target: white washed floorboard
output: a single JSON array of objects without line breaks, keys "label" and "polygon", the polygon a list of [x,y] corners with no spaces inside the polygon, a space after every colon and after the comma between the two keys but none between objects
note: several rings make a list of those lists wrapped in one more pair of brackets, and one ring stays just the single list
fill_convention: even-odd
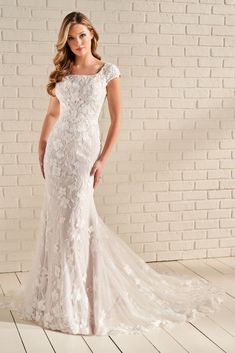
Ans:
[{"label": "white washed floorboard", "polygon": [[225,352],[220,348],[213,342],[212,342],[192,325],[188,323],[180,323],[179,325],[173,328],[169,329],[167,327],[166,331],[170,333],[188,352],[193,353],[220,353]]},{"label": "white washed floorboard", "polygon": [[18,279],[20,282],[21,283],[23,284],[24,282],[25,284],[28,277],[29,273],[28,271],[23,271],[25,272],[17,272],[16,275]]},{"label": "white washed floorboard", "polygon": [[[214,315],[208,315],[208,317],[212,319],[217,325],[221,327],[229,333],[234,337],[235,337],[235,313],[231,311],[227,308],[224,306],[223,310],[213,314]],[[234,347],[234,353],[235,351],[235,345]]]},{"label": "white washed floorboard", "polygon": [[233,296],[227,295],[226,294],[226,299],[223,304],[231,311],[235,313],[235,298],[231,297]]},{"label": "white washed floorboard", "polygon": [[90,353],[92,352],[84,340],[82,335],[72,335],[60,332],[53,331],[51,330],[45,329],[45,331],[56,353]]},{"label": "white washed floorboard", "polygon": [[235,351],[235,338],[226,331],[216,323],[209,318],[210,317],[204,317],[206,318],[201,318],[194,322],[193,325],[195,326],[208,337],[220,347],[227,353],[234,353]]},{"label": "white washed floorboard", "polygon": [[163,329],[162,328],[158,328],[152,333],[144,333],[144,336],[162,353],[186,353],[187,351],[170,335]]},{"label": "white washed floorboard", "polygon": [[150,343],[144,335],[140,334],[134,334],[126,335],[122,334],[120,335],[110,335],[110,336],[120,349],[122,353],[156,353],[160,351]]},{"label": "white washed floorboard", "polygon": [[217,260],[218,259],[203,259],[203,262],[210,266],[222,274],[226,275],[229,274],[235,274],[235,269],[234,269],[231,267],[222,262]]},{"label": "white washed floorboard", "polygon": [[15,273],[0,273],[0,284],[4,292],[4,294],[7,294],[8,291],[13,290],[20,287],[21,285]]},{"label": "white washed floorboard", "polygon": [[17,313],[13,311],[12,312],[15,320],[19,331],[24,343],[27,353],[53,353],[54,351],[46,335],[44,330],[39,326],[33,323],[24,321],[19,318]]},{"label": "white washed floorboard", "polygon": [[120,353],[120,351],[117,346],[113,343],[112,339],[108,336],[99,336],[101,337],[95,336],[83,336],[84,339],[88,345],[91,349],[93,353],[105,353],[103,352],[112,353]]},{"label": "white washed floorboard", "polygon": [[25,350],[18,332],[13,319],[10,311],[5,309],[0,309],[0,348],[2,353],[25,353]]},{"label": "white washed floorboard", "polygon": [[234,270],[235,270],[235,257],[226,257],[224,258],[218,258],[218,262],[219,261],[223,263],[230,267]]}]

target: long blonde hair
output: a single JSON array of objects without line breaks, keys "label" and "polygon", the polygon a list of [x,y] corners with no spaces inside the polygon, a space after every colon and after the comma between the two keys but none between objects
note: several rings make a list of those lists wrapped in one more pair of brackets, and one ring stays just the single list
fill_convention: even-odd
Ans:
[{"label": "long blonde hair", "polygon": [[97,53],[96,54],[97,43],[99,39],[99,36],[96,30],[89,20],[83,13],[79,12],[71,12],[65,17],[62,23],[59,31],[57,43],[56,44],[57,52],[53,60],[55,66],[55,70],[50,73],[49,78],[49,83],[46,85],[48,94],[54,97],[53,90],[55,87],[56,83],[62,81],[66,75],[71,73],[72,67],[74,63],[75,55],[71,50],[67,43],[67,39],[70,27],[74,24],[81,24],[86,25],[89,30],[93,30],[93,37],[91,40],[91,52],[93,56],[100,60],[101,60],[101,56]]}]

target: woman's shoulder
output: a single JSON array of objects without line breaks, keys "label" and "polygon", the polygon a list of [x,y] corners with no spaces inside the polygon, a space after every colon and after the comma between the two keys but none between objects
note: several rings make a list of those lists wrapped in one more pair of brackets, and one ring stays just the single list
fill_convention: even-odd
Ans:
[{"label": "woman's shoulder", "polygon": [[121,73],[119,67],[115,64],[111,62],[106,62],[104,66],[104,73],[106,78],[106,82],[109,82],[110,80],[119,76],[121,76]]},{"label": "woman's shoulder", "polygon": [[111,62],[105,62],[104,64],[104,68],[107,70],[119,70],[119,67],[115,64]]}]

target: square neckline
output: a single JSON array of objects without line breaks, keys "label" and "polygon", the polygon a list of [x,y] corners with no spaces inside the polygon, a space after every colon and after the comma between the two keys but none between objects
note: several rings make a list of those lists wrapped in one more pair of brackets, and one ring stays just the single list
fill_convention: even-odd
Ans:
[{"label": "square neckline", "polygon": [[65,75],[69,77],[70,76],[78,76],[85,77],[89,76],[87,77],[91,76],[95,76],[102,72],[102,71],[104,67],[107,63],[106,61],[102,66],[97,73],[93,74],[73,74]]}]

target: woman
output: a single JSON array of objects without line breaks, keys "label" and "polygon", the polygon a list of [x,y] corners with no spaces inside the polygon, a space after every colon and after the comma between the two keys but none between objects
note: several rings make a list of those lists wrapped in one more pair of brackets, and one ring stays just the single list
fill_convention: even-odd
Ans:
[{"label": "woman", "polygon": [[[97,213],[94,202],[93,193],[101,177],[104,164],[117,137],[120,125],[121,115],[120,72],[116,65],[102,61],[96,50],[99,35],[86,16],[78,12],[72,12],[65,17],[60,29],[57,45],[57,53],[54,59],[55,69],[51,74],[47,90],[50,96],[48,111],[42,129],[39,144],[39,158],[42,174],[45,180],[44,202],[41,213],[40,233],[32,269],[24,293],[25,297],[20,310],[21,317],[36,322],[43,327],[73,334],[94,335],[143,332],[153,328],[191,319],[199,314],[203,315],[216,309],[222,301],[223,291],[209,284],[204,280],[177,277],[172,275],[157,273],[122,240],[105,225]],[[101,146],[98,119],[101,108],[107,96],[111,122],[103,150]]]}]

